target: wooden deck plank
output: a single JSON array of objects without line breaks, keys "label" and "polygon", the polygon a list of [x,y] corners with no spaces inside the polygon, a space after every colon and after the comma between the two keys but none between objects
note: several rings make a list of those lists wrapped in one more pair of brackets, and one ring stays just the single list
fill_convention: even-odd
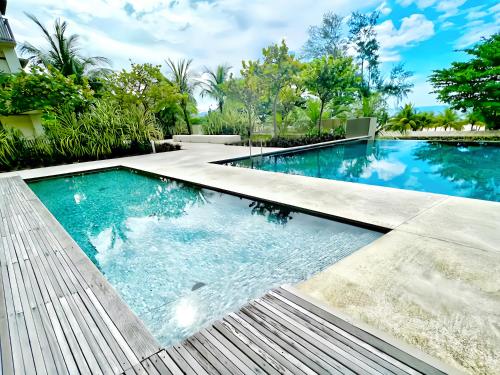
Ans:
[{"label": "wooden deck plank", "polygon": [[398,367],[398,363],[384,353],[378,351],[337,327],[332,325],[297,305],[293,305],[290,301],[280,299],[280,296],[271,292],[262,298],[270,302],[278,309],[287,315],[292,316],[314,332],[331,342],[350,352],[354,355],[359,355],[360,358],[368,363],[382,373],[392,373],[400,375],[412,373],[412,369],[405,367],[406,371]]},{"label": "wooden deck plank", "polygon": [[326,371],[333,374],[341,374],[344,368],[341,364],[334,360],[324,360],[325,354],[291,331],[286,327],[272,320],[257,310],[253,310],[251,306],[241,310],[243,314],[239,314],[244,320],[253,319],[262,327],[256,326],[263,334],[269,337],[275,336],[278,344],[283,348],[287,348],[290,353],[295,353],[295,356],[301,360],[318,373],[323,373]]},{"label": "wooden deck plank", "polygon": [[311,343],[316,343],[317,347],[322,349],[324,352],[328,353],[336,360],[348,369],[349,369],[354,373],[378,374],[379,372],[375,370],[361,361],[357,357],[352,355],[340,347],[329,342],[315,333],[311,331],[308,332],[306,327],[302,326],[299,322],[283,314],[272,306],[260,300],[256,300],[255,306],[261,305],[263,308],[261,311],[265,310],[267,315],[272,317],[275,320],[279,321],[304,335],[309,335]]},{"label": "wooden deck plank", "polygon": [[[150,357],[150,360],[153,365],[156,369],[161,375],[170,375],[174,374],[172,372],[162,359],[160,358],[158,354],[154,354],[154,355]],[[171,367],[172,369],[176,368],[179,372],[176,372],[177,375],[182,375],[182,371],[178,370],[174,363],[172,361],[172,365]],[[165,356],[167,357],[169,356],[165,354],[165,351],[162,351]]]},{"label": "wooden deck plank", "polygon": [[186,350],[185,348],[179,345],[178,345],[167,348],[166,351],[170,357],[183,372],[187,374],[191,374],[200,373],[205,375],[208,374],[195,360]]},{"label": "wooden deck plank", "polygon": [[[157,354],[159,361],[160,359],[169,370],[172,374],[173,375],[183,375],[184,373],[180,367],[176,364],[172,358],[167,352],[166,350],[162,350]],[[156,362],[155,365],[156,367]]]},{"label": "wooden deck plank", "polygon": [[197,349],[207,360],[222,373],[228,371],[232,374],[239,375],[243,375],[243,373],[236,365],[236,364],[227,359],[223,354],[200,333],[198,333],[190,338],[190,340]]}]

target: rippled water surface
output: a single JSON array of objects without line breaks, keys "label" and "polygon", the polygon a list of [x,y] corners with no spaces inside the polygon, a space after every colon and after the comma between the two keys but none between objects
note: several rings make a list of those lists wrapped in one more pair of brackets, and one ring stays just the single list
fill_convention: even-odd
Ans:
[{"label": "rippled water surface", "polygon": [[145,323],[157,339],[166,346],[194,333],[211,321],[237,309],[250,299],[258,297],[273,287],[306,279],[379,237],[380,233],[264,204],[172,181],[141,175],[125,169],[32,182],[30,187],[66,229],[133,310]]},{"label": "rippled water surface", "polygon": [[305,151],[271,156],[256,157],[252,160],[244,159],[230,163],[231,165],[285,173],[405,189],[495,201],[500,201],[500,144],[457,143],[404,140],[375,140],[349,143]]}]

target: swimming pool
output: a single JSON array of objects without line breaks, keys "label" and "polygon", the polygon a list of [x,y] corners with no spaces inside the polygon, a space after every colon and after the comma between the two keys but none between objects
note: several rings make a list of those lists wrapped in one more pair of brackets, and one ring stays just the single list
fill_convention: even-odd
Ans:
[{"label": "swimming pool", "polygon": [[495,201],[500,201],[500,144],[486,143],[460,143],[408,140],[377,140],[373,141],[357,141],[302,151],[249,158],[227,162],[228,165],[292,174],[405,189]]},{"label": "swimming pool", "polygon": [[270,289],[285,283],[296,283],[309,277],[381,236],[381,233],[294,211],[284,207],[246,199],[163,178],[148,176],[124,169],[43,180],[29,183],[31,188],[75,240],[132,309],[143,321],[160,343],[167,345],[177,342],[200,330],[203,326],[231,311],[236,310],[249,300],[260,296]]}]

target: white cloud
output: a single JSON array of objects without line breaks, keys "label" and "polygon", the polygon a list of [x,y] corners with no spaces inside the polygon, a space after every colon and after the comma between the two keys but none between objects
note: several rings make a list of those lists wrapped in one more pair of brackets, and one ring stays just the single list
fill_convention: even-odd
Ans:
[{"label": "white cloud", "polygon": [[468,0],[445,0],[437,3],[436,8],[436,10],[444,13],[438,18],[442,19],[444,19],[457,15],[459,12],[459,8]]},{"label": "white cloud", "polygon": [[454,26],[455,24],[453,22],[447,21],[445,22],[443,22],[440,27],[441,30],[445,30],[450,28]]},{"label": "white cloud", "polygon": [[392,11],[392,8],[389,7],[386,1],[383,1],[377,8],[377,9],[381,14],[385,16],[389,15]]},{"label": "white cloud", "polygon": [[462,49],[471,46],[481,40],[481,38],[486,38],[500,30],[500,3],[486,10],[491,17],[488,21],[485,16],[481,17],[473,17],[471,18],[467,17],[471,21],[464,25],[462,35],[458,38],[457,38],[454,44],[456,49]]},{"label": "white cloud", "polygon": [[[208,0],[204,1],[184,0],[173,1],[157,0],[144,0],[137,2],[126,0],[47,0],[42,3],[38,0],[19,0],[9,5],[8,16],[11,20],[18,41],[28,40],[38,44],[41,40],[38,30],[33,27],[22,12],[27,10],[34,12],[48,27],[56,16],[70,21],[70,31],[79,33],[82,38],[82,48],[90,54],[108,56],[114,60],[116,68],[127,66],[130,58],[138,62],[149,61],[160,64],[167,57],[193,57],[195,66],[212,65],[226,62],[239,67],[242,59],[258,58],[261,48],[286,36],[287,42],[292,50],[298,51],[306,40],[308,26],[319,23],[324,12],[331,10],[346,15],[360,6],[351,0],[319,0],[312,6],[308,0],[297,1],[279,0],[274,1],[260,0],[249,2],[245,0]],[[380,4],[380,0],[369,0],[362,5],[366,8]]]},{"label": "white cloud", "polygon": [[397,48],[413,46],[417,43],[428,39],[434,35],[434,23],[428,19],[422,14],[413,14],[408,17],[404,17],[401,21],[399,29],[395,26],[392,20],[387,20],[376,26],[376,29],[381,48],[381,61],[398,61],[400,58]]},{"label": "white cloud", "polygon": [[397,2],[401,5],[405,7],[406,7],[414,3],[420,9],[424,9],[429,7],[433,5],[438,1],[436,0],[398,0]]}]

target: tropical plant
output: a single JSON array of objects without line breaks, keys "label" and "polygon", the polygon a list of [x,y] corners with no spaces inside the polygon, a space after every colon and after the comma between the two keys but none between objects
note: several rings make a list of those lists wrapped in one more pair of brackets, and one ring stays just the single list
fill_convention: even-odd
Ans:
[{"label": "tropical plant", "polygon": [[489,128],[500,129],[500,52],[500,33],[496,33],[472,47],[464,51],[472,57],[468,62],[453,62],[450,68],[433,71],[429,79],[434,88],[433,92],[438,94],[438,100],[449,104],[452,109],[464,111],[470,110],[481,115]]},{"label": "tropical plant", "polygon": [[55,110],[64,106],[70,107],[75,111],[81,111],[93,101],[93,93],[84,77],[80,84],[75,82],[74,76],[65,77],[64,75],[50,66],[45,72],[41,67],[33,66],[29,73],[23,71],[17,74],[0,74],[0,114],[8,115],[11,114],[17,114],[32,110],[40,110],[48,112]]},{"label": "tropical plant", "polygon": [[277,136],[277,108],[280,94],[284,87],[292,83],[292,81],[300,70],[301,64],[289,52],[289,50],[284,40],[282,40],[280,45],[276,44],[271,45],[262,51],[263,57],[263,62],[258,72],[262,75],[263,81],[269,92],[272,104],[273,130],[273,134]]},{"label": "tropical plant", "polygon": [[47,68],[51,66],[66,76],[74,75],[79,83],[84,76],[97,77],[109,71],[101,67],[110,63],[108,59],[100,56],[86,57],[80,54],[78,45],[79,37],[77,34],[67,35],[68,23],[57,18],[54,24],[54,33],[52,34],[34,15],[26,14],[38,27],[42,33],[49,46],[46,50],[37,47],[27,42],[23,43],[20,48],[22,54],[27,55],[31,63]]},{"label": "tropical plant", "polygon": [[343,30],[342,30],[344,18],[332,12],[328,12],[323,15],[322,24],[318,26],[311,26],[308,31],[309,37],[303,47],[303,53],[306,58],[313,59],[329,55],[336,57],[343,55],[347,47],[346,45],[346,41],[343,37]]},{"label": "tropical plant", "polygon": [[420,126],[420,120],[418,115],[414,107],[410,104],[406,104],[394,117],[390,118],[387,123],[385,128],[389,130],[398,131],[403,134],[407,133],[408,131],[412,131],[419,130]]},{"label": "tropical plant", "polygon": [[213,134],[233,134],[246,135],[246,119],[244,114],[236,104],[229,102],[224,107],[222,112],[218,111],[209,111],[204,122],[202,124],[202,129],[204,134],[212,135]]},{"label": "tropical plant", "polygon": [[311,94],[316,96],[320,101],[320,113],[318,121],[318,134],[321,134],[321,120],[324,110],[326,104],[332,101],[338,106],[345,104],[351,103],[354,99],[357,92],[356,87],[359,81],[356,73],[356,69],[350,57],[345,57],[335,58],[331,56],[316,59],[307,64],[303,72],[302,79],[303,84]]},{"label": "tropical plant", "polygon": [[215,70],[211,70],[205,67],[205,74],[209,77],[205,80],[200,80],[199,83],[201,90],[200,94],[202,97],[207,96],[217,101],[217,109],[222,113],[225,99],[224,84],[229,78],[229,72],[232,66],[226,65],[218,65]]},{"label": "tropical plant", "polygon": [[465,125],[469,125],[471,126],[470,131],[476,130],[474,128],[475,126],[477,130],[478,129],[483,126],[485,126],[484,120],[483,116],[479,113],[475,112],[468,112],[465,117],[463,124]]},{"label": "tropical plant", "polygon": [[461,120],[457,114],[454,110],[450,108],[446,108],[443,112],[442,114],[438,115],[436,119],[436,123],[446,131],[450,128],[457,130],[461,130],[463,127],[463,123],[459,121]]},{"label": "tropical plant", "polygon": [[170,70],[172,80],[178,87],[179,92],[184,96],[180,99],[180,104],[182,111],[184,120],[187,128],[188,134],[192,134],[192,130],[190,120],[190,109],[194,108],[190,104],[195,104],[196,102],[194,95],[194,88],[196,84],[194,81],[194,74],[191,69],[192,59],[180,59],[176,63],[169,58],[166,62]]},{"label": "tropical plant", "polygon": [[326,119],[329,115],[327,111],[325,111],[321,114],[321,103],[319,99],[309,98],[306,103],[305,108],[301,111],[307,120],[306,122],[308,126],[308,131],[314,129],[317,125],[321,115],[323,119]]}]

